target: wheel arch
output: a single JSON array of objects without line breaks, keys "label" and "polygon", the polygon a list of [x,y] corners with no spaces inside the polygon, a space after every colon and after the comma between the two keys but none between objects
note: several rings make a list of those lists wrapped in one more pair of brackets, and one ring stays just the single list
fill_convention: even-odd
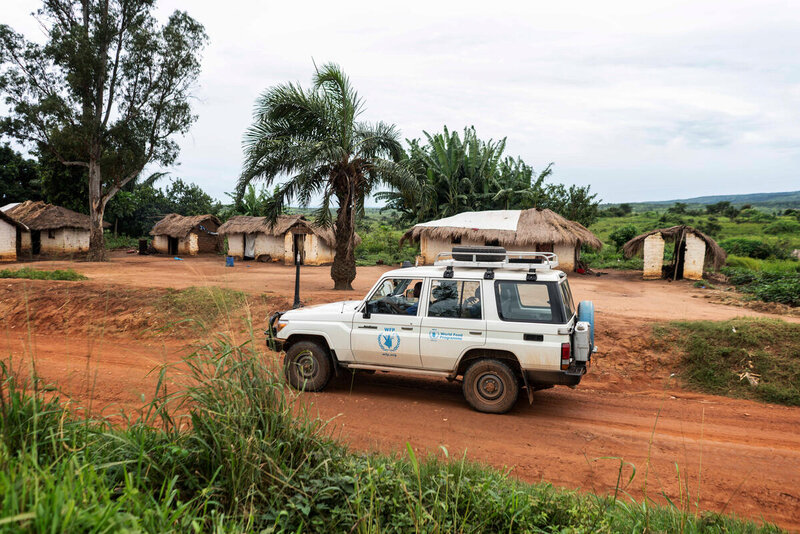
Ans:
[{"label": "wheel arch", "polygon": [[515,354],[507,350],[478,348],[473,348],[464,353],[458,363],[455,373],[456,376],[463,375],[472,363],[478,360],[487,359],[495,359],[507,363],[518,377],[522,377],[522,371],[520,363]]},{"label": "wheel arch", "polygon": [[338,375],[338,371],[339,363],[334,350],[332,349],[328,340],[324,335],[318,334],[294,333],[289,336],[284,343],[283,351],[288,351],[292,345],[302,341],[309,341],[317,343],[325,350],[333,365],[334,374]]}]

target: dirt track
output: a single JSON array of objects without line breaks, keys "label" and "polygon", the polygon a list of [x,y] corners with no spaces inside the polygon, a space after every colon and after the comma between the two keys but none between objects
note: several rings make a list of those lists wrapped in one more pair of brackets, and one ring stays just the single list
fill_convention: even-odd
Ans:
[{"label": "dirt track", "polygon": [[[332,419],[331,430],[358,449],[402,452],[407,441],[417,450],[440,454],[443,445],[453,457],[466,452],[469,458],[512,469],[513,475],[529,481],[546,480],[558,485],[595,491],[614,491],[620,464],[619,457],[625,461],[623,480],[627,481],[631,463],[636,469],[636,477],[626,491],[640,499],[646,486],[647,495],[663,503],[662,492],[678,505],[694,507],[699,495],[700,510],[724,510],[755,519],[764,518],[791,529],[800,529],[800,409],[686,392],[670,375],[676,364],[673,356],[653,353],[645,340],[653,319],[723,319],[742,315],[769,316],[755,311],[712,303],[705,292],[683,282],[641,282],[634,273],[616,273],[601,277],[571,277],[576,299],[594,299],[598,312],[598,343],[604,354],[578,389],[557,388],[536,393],[533,408],[523,398],[509,415],[491,416],[471,411],[462,400],[459,384],[395,375],[378,374],[336,379],[326,392],[306,396],[323,418]],[[0,352],[14,355],[16,365],[28,365],[34,358],[39,372],[85,402],[91,398],[94,410],[130,409],[151,395],[155,377],[146,373],[162,363],[179,361],[191,339],[175,340],[163,336],[134,341],[113,331],[91,334],[76,327],[40,334],[27,328],[34,320],[1,323]],[[38,269],[72,267],[92,279],[69,286],[116,291],[119,285],[130,287],[179,287],[217,285],[272,296],[275,302],[286,302],[293,288],[293,270],[282,266],[249,263],[227,270],[219,257],[177,261],[170,258],[116,255],[110,264],[48,262],[35,265]],[[360,268],[353,293],[333,292],[327,268],[304,268],[302,291],[306,304],[361,296],[386,267]],[[0,287],[15,294],[32,294],[69,283],[2,281]],[[42,309],[46,300],[30,300]],[[31,317],[46,310],[30,308]]]}]

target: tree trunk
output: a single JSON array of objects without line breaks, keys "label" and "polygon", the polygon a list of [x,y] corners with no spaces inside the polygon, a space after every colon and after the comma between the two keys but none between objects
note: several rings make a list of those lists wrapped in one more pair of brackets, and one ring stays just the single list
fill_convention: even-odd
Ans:
[{"label": "tree trunk", "polygon": [[102,181],[101,170],[98,162],[92,158],[89,163],[89,198],[90,220],[90,237],[88,259],[90,261],[106,261],[106,254],[103,231],[103,220],[104,210],[106,202],[102,194]]},{"label": "tree trunk", "polygon": [[356,276],[356,272],[354,248],[353,203],[352,196],[349,191],[337,195],[339,202],[335,232],[335,254],[331,270],[331,276],[334,281],[334,290],[353,290],[352,283]]}]

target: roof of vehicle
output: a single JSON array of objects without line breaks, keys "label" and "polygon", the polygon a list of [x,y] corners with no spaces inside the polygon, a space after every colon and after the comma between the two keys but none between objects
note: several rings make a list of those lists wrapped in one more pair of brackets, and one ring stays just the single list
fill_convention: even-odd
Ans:
[{"label": "roof of vehicle", "polygon": [[[443,265],[430,265],[395,269],[384,274],[386,276],[409,278],[442,278],[447,266]],[[496,268],[494,272],[494,279],[501,280],[525,280],[528,270],[521,268]],[[467,267],[455,266],[453,270],[455,279],[463,278],[482,279],[487,269],[483,267]],[[537,281],[558,281],[567,277],[564,271],[548,269],[536,269]]]}]

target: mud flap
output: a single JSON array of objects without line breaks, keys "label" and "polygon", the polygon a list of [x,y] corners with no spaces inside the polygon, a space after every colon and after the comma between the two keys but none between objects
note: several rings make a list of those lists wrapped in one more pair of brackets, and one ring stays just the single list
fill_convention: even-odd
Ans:
[{"label": "mud flap", "polygon": [[523,382],[527,392],[529,402],[529,406],[533,404],[533,390],[528,383],[526,375],[524,371],[520,374],[522,374]]}]

